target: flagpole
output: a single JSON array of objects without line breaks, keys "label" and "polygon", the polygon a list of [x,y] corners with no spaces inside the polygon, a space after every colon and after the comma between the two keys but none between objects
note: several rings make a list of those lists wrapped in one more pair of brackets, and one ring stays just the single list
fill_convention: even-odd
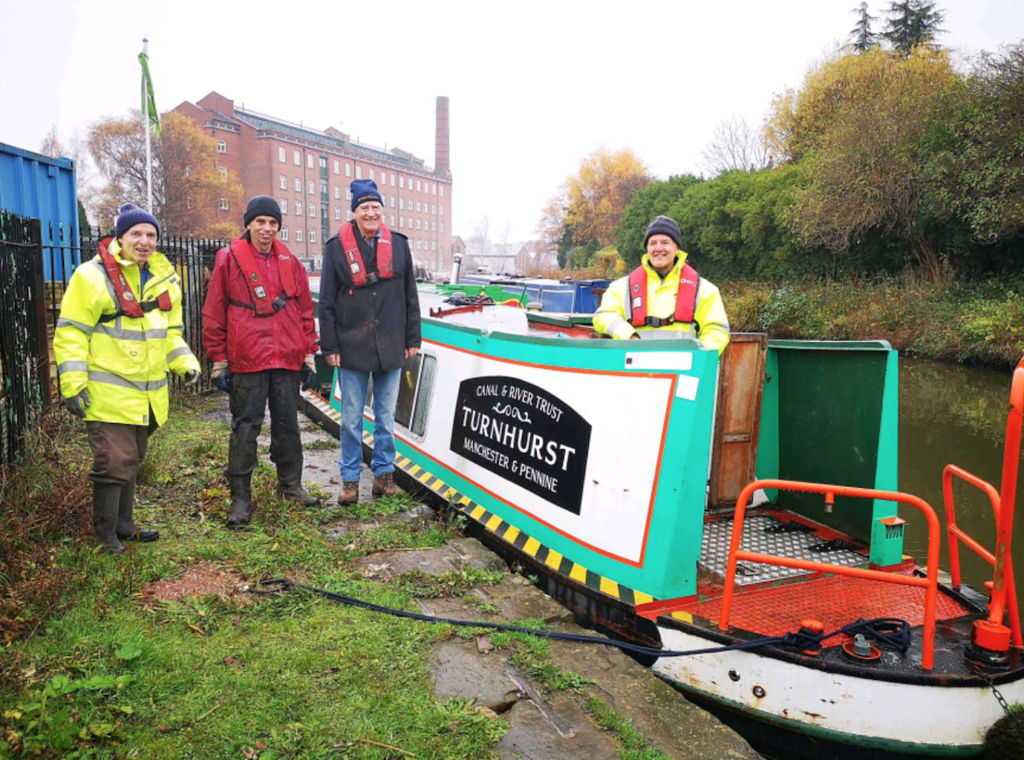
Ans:
[{"label": "flagpole", "polygon": [[[149,111],[149,98],[147,97],[146,82],[146,78],[143,74],[142,81],[142,96],[144,112],[142,115],[142,122],[145,134],[146,142],[146,173],[147,195],[147,210],[151,213],[153,212],[152,183],[151,142]],[[148,61],[148,38],[143,38],[143,53]]]}]

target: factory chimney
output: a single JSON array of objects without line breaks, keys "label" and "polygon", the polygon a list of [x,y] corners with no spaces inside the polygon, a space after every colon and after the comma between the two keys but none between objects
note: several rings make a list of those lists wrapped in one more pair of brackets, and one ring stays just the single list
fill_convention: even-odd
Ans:
[{"label": "factory chimney", "polygon": [[449,98],[445,96],[438,96],[436,100],[436,130],[435,153],[435,169],[439,174],[450,175],[449,108]]}]

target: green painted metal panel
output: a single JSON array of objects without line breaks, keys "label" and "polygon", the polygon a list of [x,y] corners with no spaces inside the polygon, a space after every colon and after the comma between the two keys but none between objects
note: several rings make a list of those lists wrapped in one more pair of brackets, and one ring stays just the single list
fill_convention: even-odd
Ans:
[{"label": "green painted metal panel", "polygon": [[[778,477],[783,479],[869,488],[895,490],[896,392],[895,352],[884,342],[837,343],[779,341],[771,344],[776,361],[778,424]],[[875,517],[894,512],[890,504],[873,505],[861,499],[838,498],[832,513],[825,512],[822,496],[784,491],[778,495],[779,505],[869,542]],[[882,510],[876,516],[875,506]]]}]

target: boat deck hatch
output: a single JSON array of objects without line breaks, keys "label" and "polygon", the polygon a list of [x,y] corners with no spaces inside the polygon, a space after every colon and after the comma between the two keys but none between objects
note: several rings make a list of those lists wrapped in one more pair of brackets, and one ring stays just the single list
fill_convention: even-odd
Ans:
[{"label": "boat deck hatch", "polygon": [[[744,550],[850,567],[867,564],[869,560],[867,555],[856,550],[854,545],[844,546],[841,540],[828,541],[810,531],[804,524],[794,522],[786,523],[770,515],[749,516],[745,521],[740,547]],[[705,523],[699,563],[702,569],[721,578],[725,576],[733,524],[732,518]],[[737,566],[736,585],[744,586],[812,574],[810,571],[767,564],[742,562]]]}]

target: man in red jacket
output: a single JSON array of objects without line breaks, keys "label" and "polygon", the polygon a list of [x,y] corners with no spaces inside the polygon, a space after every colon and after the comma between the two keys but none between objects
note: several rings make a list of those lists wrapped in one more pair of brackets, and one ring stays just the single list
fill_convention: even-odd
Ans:
[{"label": "man in red jacket", "polygon": [[226,527],[235,529],[248,524],[252,513],[251,475],[257,464],[257,442],[269,400],[271,422],[270,457],[278,470],[278,495],[312,507],[320,502],[302,487],[303,458],[298,421],[298,398],[300,383],[307,388],[315,376],[313,356],[317,349],[310,288],[304,267],[276,237],[282,223],[279,202],[269,196],[256,196],[249,201],[243,219],[246,232],[218,252],[203,310],[203,345],[213,364],[212,378],[215,385],[229,393],[232,422],[227,469],[232,500]]}]

